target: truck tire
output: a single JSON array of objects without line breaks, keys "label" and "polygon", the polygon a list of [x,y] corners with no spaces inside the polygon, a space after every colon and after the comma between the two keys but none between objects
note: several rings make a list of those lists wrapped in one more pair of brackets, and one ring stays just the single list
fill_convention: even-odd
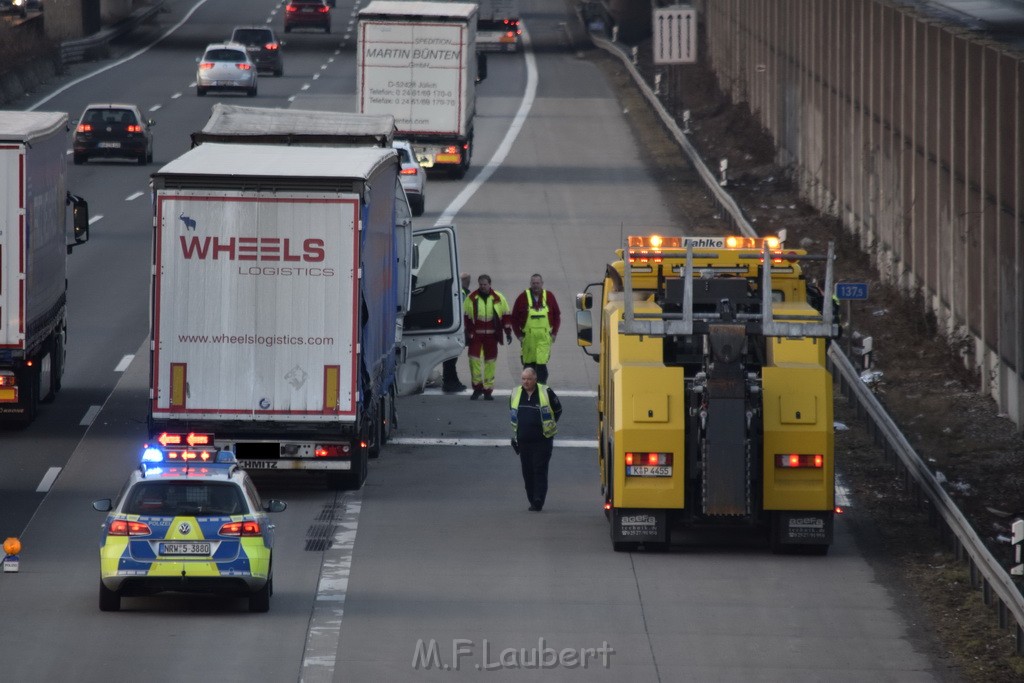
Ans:
[{"label": "truck tire", "polygon": [[368,459],[378,459],[381,453],[383,444],[384,422],[384,401],[382,397],[378,403],[375,417],[368,430]]},{"label": "truck tire", "polygon": [[365,480],[368,467],[367,449],[359,449],[360,452],[352,459],[352,469],[348,471],[336,472],[330,472],[327,477],[327,483],[328,487],[334,490],[358,490],[362,485]]},{"label": "truck tire", "polygon": [[51,343],[48,346],[48,351],[50,358],[50,382],[44,393],[41,386],[41,402],[48,403],[54,400],[61,386],[60,374],[63,368],[62,357],[64,345],[62,340],[63,336],[61,332],[57,332],[54,336]]},{"label": "truck tire", "polygon": [[25,369],[18,380],[20,385],[25,388],[25,396],[23,400],[24,412],[19,422],[22,427],[26,427],[34,421],[37,416],[40,396],[40,386],[39,388],[40,375],[36,366],[32,366]]},{"label": "truck tire", "polygon": [[62,377],[66,361],[66,331],[62,330],[56,337],[54,341],[54,353],[51,369],[53,393],[55,394],[61,390],[62,386]]}]

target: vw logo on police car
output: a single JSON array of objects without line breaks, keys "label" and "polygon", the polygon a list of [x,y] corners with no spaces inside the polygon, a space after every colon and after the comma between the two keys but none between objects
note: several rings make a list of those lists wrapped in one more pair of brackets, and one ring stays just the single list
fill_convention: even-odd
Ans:
[{"label": "vw logo on police car", "polygon": [[186,535],[190,533],[192,529],[191,524],[187,522],[182,522],[178,527],[178,533],[183,534],[181,535]]}]

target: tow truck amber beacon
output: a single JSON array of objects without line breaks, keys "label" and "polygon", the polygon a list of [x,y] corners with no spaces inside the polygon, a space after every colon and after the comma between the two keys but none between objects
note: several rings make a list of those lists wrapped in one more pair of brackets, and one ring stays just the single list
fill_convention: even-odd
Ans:
[{"label": "tow truck amber beacon", "polygon": [[826,365],[827,342],[839,334],[830,305],[820,311],[808,303],[804,268],[812,261],[824,266],[825,292],[832,289],[833,244],[823,256],[783,247],[779,238],[630,236],[601,280],[577,296],[577,337],[579,345],[600,364],[598,400],[598,456],[605,512],[610,522],[613,548],[623,550],[669,544],[675,526],[715,530],[748,527],[767,531],[774,551],[798,550],[826,554],[833,538],[834,472],[832,379]]}]

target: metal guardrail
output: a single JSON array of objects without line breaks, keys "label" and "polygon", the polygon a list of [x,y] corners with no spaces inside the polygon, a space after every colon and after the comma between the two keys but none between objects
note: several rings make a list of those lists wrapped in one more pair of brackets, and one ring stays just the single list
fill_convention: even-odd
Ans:
[{"label": "metal guardrail", "polygon": [[153,3],[136,9],[127,17],[110,26],[105,28],[90,36],[78,39],[62,42],[60,46],[60,57],[62,65],[80,62],[85,60],[87,56],[107,46],[111,41],[128,33],[138,25],[155,16],[163,8],[163,0],[155,0]]},{"label": "metal guardrail", "polygon": [[[859,414],[867,420],[869,431],[884,449],[887,457],[899,465],[913,482],[916,492],[922,493],[936,521],[944,524],[953,534],[956,559],[968,561],[971,588],[980,588],[985,605],[992,605],[995,598],[1000,628],[1010,628],[1012,616],[1017,655],[1024,655],[1024,596],[1007,572],[993,556],[958,508],[870,390],[864,384],[850,360],[833,344],[827,353],[831,369],[844,396],[855,403]],[[590,38],[595,45],[620,59],[645,97],[697,171],[716,204],[731,218],[732,222],[745,236],[756,237],[756,233],[733,198],[721,187],[696,150],[637,70],[632,57],[622,46],[594,33],[589,33]]]}]

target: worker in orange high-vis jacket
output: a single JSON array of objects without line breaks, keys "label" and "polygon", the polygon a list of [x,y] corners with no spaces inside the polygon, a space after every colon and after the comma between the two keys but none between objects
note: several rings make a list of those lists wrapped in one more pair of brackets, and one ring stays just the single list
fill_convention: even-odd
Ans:
[{"label": "worker in orange high-vis jacket", "polygon": [[510,343],[512,335],[510,309],[507,301],[503,294],[491,288],[491,277],[482,273],[478,278],[478,288],[466,297],[463,304],[464,317],[468,340],[468,353],[473,391],[470,399],[475,400],[483,396],[485,400],[493,400],[493,393],[498,346],[504,342]]}]

